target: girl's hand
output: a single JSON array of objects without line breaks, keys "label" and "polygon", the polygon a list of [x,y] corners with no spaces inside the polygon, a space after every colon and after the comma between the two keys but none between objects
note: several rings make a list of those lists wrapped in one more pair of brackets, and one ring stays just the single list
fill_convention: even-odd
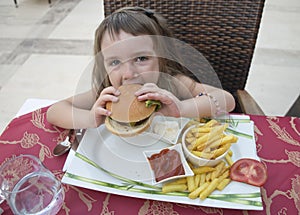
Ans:
[{"label": "girl's hand", "polygon": [[118,101],[118,97],[120,94],[120,92],[116,89],[114,87],[110,86],[102,90],[101,94],[100,95],[94,104],[91,110],[90,111],[90,120],[92,127],[97,127],[104,123],[106,116],[110,116],[111,114],[111,112],[106,109],[106,103],[110,101],[112,102],[116,102]]},{"label": "girl's hand", "polygon": [[165,116],[180,117],[180,112],[182,103],[181,102],[177,97],[170,92],[164,89],[159,88],[156,84],[150,83],[146,83],[142,88],[135,93],[139,101],[150,100],[157,100],[161,102],[162,104],[162,108],[157,111],[161,113]]}]

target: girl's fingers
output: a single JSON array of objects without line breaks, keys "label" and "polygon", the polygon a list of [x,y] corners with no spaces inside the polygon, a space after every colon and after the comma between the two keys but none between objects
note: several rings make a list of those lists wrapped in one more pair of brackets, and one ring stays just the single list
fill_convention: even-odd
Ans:
[{"label": "girl's fingers", "polygon": [[105,88],[101,91],[100,96],[101,98],[101,95],[111,94],[117,96],[121,95],[120,94],[120,91],[111,86],[106,88]]},{"label": "girl's fingers", "polygon": [[98,107],[95,109],[95,113],[96,117],[99,116],[107,116],[111,115],[111,112],[106,109],[102,107]]},{"label": "girl's fingers", "polygon": [[138,96],[148,93],[153,93],[161,91],[162,89],[159,88],[156,84],[152,83],[147,83],[143,85],[142,88],[141,88],[134,94],[137,96]]},{"label": "girl's fingers", "polygon": [[164,97],[168,96],[169,92],[165,90],[160,88],[156,85],[152,83],[146,83],[142,88],[138,90],[135,94],[138,98],[138,100],[142,101],[143,100],[151,99],[156,100],[163,100]]},{"label": "girl's fingers", "polygon": [[120,94],[120,92],[116,89],[113,87],[108,87],[104,89],[103,89],[99,96],[99,97],[94,104],[93,107],[90,112],[91,120],[93,120],[94,125],[97,127],[104,122],[105,116],[110,116],[111,114],[111,112],[106,109],[106,103],[110,101],[112,102],[116,102],[118,101],[118,97]]},{"label": "girl's fingers", "polygon": [[92,124],[96,127],[100,126],[100,125],[105,122],[104,121],[106,117],[106,116],[110,116],[111,114],[112,113],[104,108],[100,107],[96,107],[92,113],[91,112],[91,116]]},{"label": "girl's fingers", "polygon": [[142,101],[143,100],[149,100],[147,99],[156,100],[164,100],[163,97],[164,99],[165,95],[155,92],[156,93],[151,93],[143,94],[139,96],[138,95],[138,100]]},{"label": "girl's fingers", "polygon": [[107,102],[111,101],[112,102],[117,102],[119,98],[113,95],[107,94],[105,95],[101,95],[97,100],[94,105],[96,107],[101,107],[105,108]]},{"label": "girl's fingers", "polygon": [[170,93],[162,91],[160,94],[160,92],[148,93],[138,96],[138,100],[140,101],[147,100],[157,100],[163,103],[164,104],[169,104],[175,102],[176,98]]},{"label": "girl's fingers", "polygon": [[113,87],[106,87],[108,88],[103,89],[99,97],[96,101],[94,105],[94,106],[98,107],[99,106],[104,107],[108,101],[115,102],[119,101],[118,100],[118,96],[120,95],[120,91],[116,89]]}]

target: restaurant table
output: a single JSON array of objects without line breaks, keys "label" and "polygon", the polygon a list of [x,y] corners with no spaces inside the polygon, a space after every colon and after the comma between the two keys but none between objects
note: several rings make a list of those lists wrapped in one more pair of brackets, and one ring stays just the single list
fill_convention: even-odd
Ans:
[{"label": "restaurant table", "polygon": [[[261,160],[267,168],[268,177],[267,181],[261,188],[261,192],[264,211],[249,211],[206,207],[143,199],[128,197],[91,190],[66,184],[63,184],[65,192],[65,200],[59,214],[135,214],[144,215],[157,214],[157,215],[198,214],[292,214],[290,215],[300,214],[300,118],[292,117],[278,117],[250,115],[250,119],[254,121],[254,127],[257,153]],[[57,177],[61,179],[63,175],[62,168],[66,159],[67,154],[57,157],[51,153],[56,144],[66,138],[68,131],[54,126],[47,122],[46,117],[47,106],[17,117],[10,122],[0,137],[0,145],[1,149],[0,158],[0,163],[11,157],[23,154],[31,154],[37,156]],[[5,201],[0,207],[3,211],[4,215],[12,213]]]}]

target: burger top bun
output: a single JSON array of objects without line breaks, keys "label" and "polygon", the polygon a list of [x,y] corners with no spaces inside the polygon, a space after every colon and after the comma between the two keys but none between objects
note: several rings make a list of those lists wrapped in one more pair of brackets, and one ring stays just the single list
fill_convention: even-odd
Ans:
[{"label": "burger top bun", "polygon": [[111,111],[113,113],[108,117],[106,117],[105,124],[107,129],[112,133],[119,136],[126,137],[134,136],[148,129],[151,123],[153,114],[156,108],[156,105],[151,105],[148,107],[146,107],[146,101],[138,101],[136,96],[133,94],[137,91],[143,86],[135,83],[130,85],[123,85],[119,87],[120,94],[118,102],[107,102],[106,109]]},{"label": "burger top bun", "polygon": [[154,112],[156,107],[155,105],[146,108],[145,101],[138,101],[136,96],[133,94],[137,91],[142,87],[142,85],[136,84],[131,84],[129,85],[123,85],[119,87],[119,91],[120,91],[119,101],[114,103],[109,101],[106,105],[106,109],[111,111],[112,113],[110,117],[114,120],[119,122],[126,123],[138,122],[149,117]]}]

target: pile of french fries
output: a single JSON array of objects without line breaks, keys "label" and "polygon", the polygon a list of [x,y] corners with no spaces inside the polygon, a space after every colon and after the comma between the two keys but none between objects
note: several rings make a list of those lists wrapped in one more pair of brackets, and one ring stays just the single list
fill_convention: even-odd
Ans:
[{"label": "pile of french fries", "polygon": [[232,134],[228,135],[224,133],[229,124],[222,124],[213,119],[204,124],[194,121],[192,124],[196,126],[188,132],[185,138],[185,142],[188,149],[195,155],[201,158],[210,159],[215,159],[226,152],[225,159],[213,167],[209,166],[204,166],[196,167],[191,164],[189,164],[194,173],[194,176],[190,176],[167,183],[163,184],[162,188],[162,192],[166,193],[171,192],[188,192],[188,197],[192,199],[200,198],[202,200],[206,199],[214,190],[223,190],[230,182],[230,168],[233,163],[232,156],[232,151],[230,150],[231,144],[237,142],[238,138]]},{"label": "pile of french fries", "polygon": [[238,138],[232,134],[228,135],[224,134],[224,132],[228,126],[228,123],[222,124],[213,119],[204,124],[197,123],[195,127],[190,130],[187,134],[185,138],[185,142],[187,147],[191,153],[198,157],[206,159],[214,159],[220,156],[230,149],[231,144],[237,142]]},{"label": "pile of french fries", "polygon": [[167,183],[163,184],[162,188],[162,192],[166,193],[173,192],[189,192],[188,197],[192,199],[200,198],[202,200],[206,199],[214,190],[222,190],[231,182],[230,175],[230,167],[233,163],[232,158],[232,152],[233,151],[229,150],[225,157],[225,161],[221,161],[220,163],[213,167],[208,166],[194,167],[190,164],[191,168],[194,172],[194,176],[190,176],[183,178]]}]

